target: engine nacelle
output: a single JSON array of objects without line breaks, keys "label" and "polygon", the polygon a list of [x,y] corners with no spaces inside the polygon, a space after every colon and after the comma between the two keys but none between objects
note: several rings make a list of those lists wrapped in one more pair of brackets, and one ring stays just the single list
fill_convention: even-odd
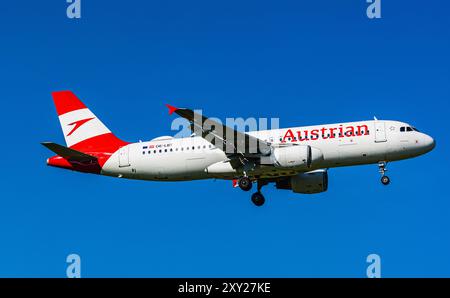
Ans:
[{"label": "engine nacelle", "polygon": [[308,194],[312,194],[319,193],[327,191],[328,187],[328,175],[327,170],[317,170],[314,171],[303,173],[276,182],[276,187],[279,189],[286,189],[291,190],[296,193]]},{"label": "engine nacelle", "polygon": [[323,155],[321,151],[308,145],[300,145],[296,146],[281,147],[273,148],[271,156],[271,160],[273,164],[277,167],[282,167],[289,168],[293,167],[310,168],[313,163],[323,160]]}]

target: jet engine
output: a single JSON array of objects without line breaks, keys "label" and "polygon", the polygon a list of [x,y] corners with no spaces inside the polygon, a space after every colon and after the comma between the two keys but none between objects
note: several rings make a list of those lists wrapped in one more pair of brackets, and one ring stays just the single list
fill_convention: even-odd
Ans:
[{"label": "jet engine", "polygon": [[299,174],[295,176],[285,178],[276,182],[276,189],[284,189],[291,190],[296,193],[308,194],[312,194],[319,193],[327,191],[328,187],[328,175],[327,170],[318,170]]},{"label": "jet engine", "polygon": [[323,155],[321,151],[308,145],[296,145],[298,146],[279,147],[273,148],[270,158],[272,163],[277,167],[283,167],[288,168],[292,167],[309,168],[316,162],[323,160]]}]

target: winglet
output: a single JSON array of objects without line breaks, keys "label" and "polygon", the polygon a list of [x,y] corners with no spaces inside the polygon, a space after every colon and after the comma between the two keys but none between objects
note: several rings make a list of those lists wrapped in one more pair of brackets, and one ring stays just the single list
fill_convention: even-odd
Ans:
[{"label": "winglet", "polygon": [[166,104],[166,105],[169,110],[169,115],[171,115],[177,110],[179,109],[175,107],[168,104]]}]

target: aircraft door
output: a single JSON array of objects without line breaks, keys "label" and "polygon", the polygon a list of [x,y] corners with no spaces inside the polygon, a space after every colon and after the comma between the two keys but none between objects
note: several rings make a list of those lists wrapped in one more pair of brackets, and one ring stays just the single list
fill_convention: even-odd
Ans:
[{"label": "aircraft door", "polygon": [[386,136],[385,123],[384,121],[375,121],[375,142],[377,143],[386,142],[387,140]]},{"label": "aircraft door", "polygon": [[124,146],[119,149],[119,167],[126,167],[130,166],[129,157],[129,146]]}]

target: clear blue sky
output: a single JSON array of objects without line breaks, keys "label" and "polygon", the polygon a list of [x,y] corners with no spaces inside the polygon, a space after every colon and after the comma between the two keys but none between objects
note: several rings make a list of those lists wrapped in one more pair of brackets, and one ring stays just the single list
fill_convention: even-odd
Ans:
[{"label": "clear blue sky", "polygon": [[[370,20],[365,16],[366,0],[340,1],[82,1],[82,20],[70,20],[65,16],[66,1],[35,1],[4,2],[0,14],[0,71],[2,156],[0,214],[0,276],[65,277],[67,254],[78,253],[82,260],[82,277],[256,276],[287,277],[365,277],[367,254],[376,253],[382,257],[382,276],[450,276],[450,224],[448,115],[450,95],[450,25],[448,1],[382,1],[382,20]],[[376,165],[330,170],[330,191],[316,196],[298,195],[269,186],[263,190],[268,201],[263,208],[255,208],[249,201],[250,194],[231,187],[230,182],[208,181],[169,183],[130,181],[77,173],[47,167],[44,160],[52,154],[38,143],[42,141],[64,142],[51,97],[50,91],[71,89],[120,137],[129,141],[147,140],[160,135],[173,134],[164,103],[202,109],[206,114],[224,119],[228,117],[280,117],[281,127],[370,119],[374,116],[409,122],[437,139],[437,147],[432,153],[416,159],[390,164],[391,186],[382,187]]]}]

